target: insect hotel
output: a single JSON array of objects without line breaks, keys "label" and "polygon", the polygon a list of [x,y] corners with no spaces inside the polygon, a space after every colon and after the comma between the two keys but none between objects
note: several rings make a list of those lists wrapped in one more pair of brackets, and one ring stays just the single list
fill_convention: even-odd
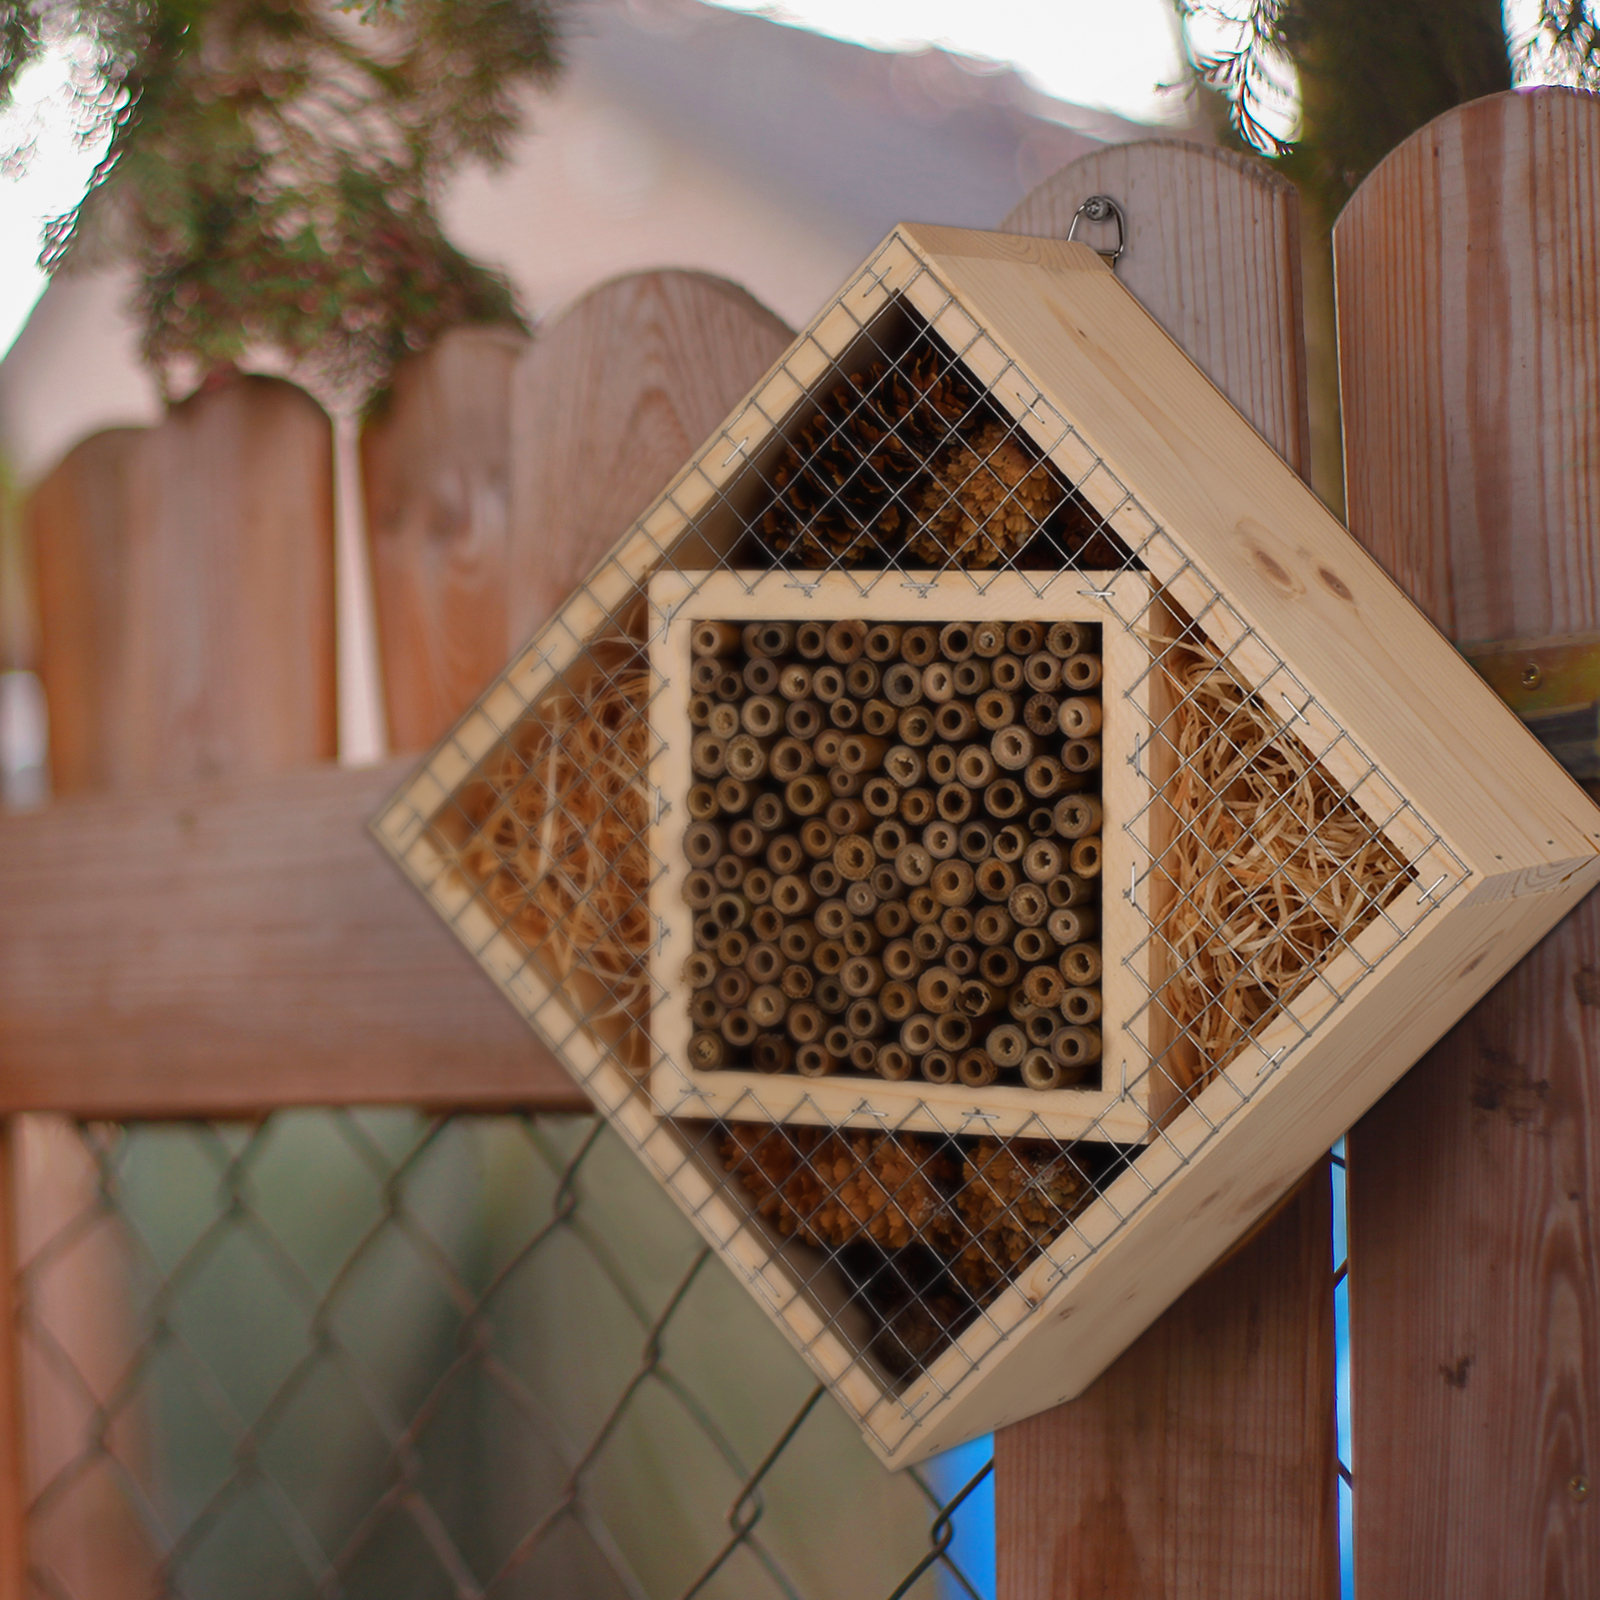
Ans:
[{"label": "insect hotel", "polygon": [[374,832],[854,1417],[882,1460],[899,1466],[1076,1395],[1291,1187],[1312,1161],[1599,878],[1600,814],[1084,245],[906,225],[893,233],[380,814]]}]

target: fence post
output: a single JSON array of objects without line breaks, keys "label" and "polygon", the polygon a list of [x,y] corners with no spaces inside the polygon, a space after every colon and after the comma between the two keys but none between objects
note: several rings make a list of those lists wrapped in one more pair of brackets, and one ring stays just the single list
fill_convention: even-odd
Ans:
[{"label": "fence post", "polygon": [[[1600,905],[1589,899],[1353,1129],[1350,1140],[1353,1459],[1357,1593],[1497,1600],[1509,1595],[1590,1596],[1600,1592],[1600,1008]],[[1335,226],[1335,249],[1350,526],[1439,626],[1460,642],[1549,636],[1600,628],[1600,97],[1565,89],[1491,96],[1444,114],[1399,147],[1363,184]]]},{"label": "fence post", "polygon": [[[998,1433],[995,1445],[1000,1600],[1066,1600],[1113,1595],[1152,1600],[1318,1600],[1337,1591],[1336,1463],[1330,1191],[1324,1162],[1271,1222],[1234,1257],[1193,1288],[1078,1400]],[[1082,199],[1108,193],[1125,211],[1128,243],[1118,276],[1298,472],[1310,469],[1297,210],[1293,187],[1259,161],[1176,141],[1154,141],[1091,153],[1065,167],[1028,196],[1002,225],[1015,232],[1064,238]]]},{"label": "fence post", "polygon": [[[97,436],[80,445],[34,490],[25,513],[39,582],[40,669],[49,705],[57,792],[132,791],[149,784],[268,773],[335,757],[332,461],[330,421],[307,394],[279,380],[245,377],[175,408],[156,428]],[[82,1244],[32,1284],[26,1324],[71,1324],[52,1361],[24,1358],[31,1425],[49,1448],[29,1451],[44,1471],[60,1475],[47,1536],[30,1526],[31,1556],[54,1570],[50,1591],[104,1597],[145,1592],[152,1580],[147,1534],[128,1517],[115,1485],[76,1452],[118,1449],[118,1436],[92,1415],[127,1375],[126,1312],[120,1289],[127,1262],[104,1232],[92,1250]],[[71,1125],[59,1118],[12,1118],[5,1179],[18,1196],[19,1254],[97,1205],[94,1171]],[[91,1369],[64,1383],[57,1370],[62,1357],[79,1356]],[[91,1414],[51,1418],[44,1413],[65,1403]]]}]

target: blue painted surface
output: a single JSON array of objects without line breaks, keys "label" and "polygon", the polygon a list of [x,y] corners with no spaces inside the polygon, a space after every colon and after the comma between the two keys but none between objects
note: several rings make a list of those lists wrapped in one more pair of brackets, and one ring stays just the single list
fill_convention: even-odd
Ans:
[{"label": "blue painted surface", "polygon": [[[947,1554],[968,1581],[965,1586],[947,1569],[941,1569],[938,1593],[942,1600],[970,1600],[974,1593],[983,1600],[995,1600],[997,1588],[994,1479],[992,1472],[959,1506],[954,1515],[954,1535]],[[971,1441],[929,1461],[924,1471],[941,1504],[951,1499],[993,1458],[993,1435]]]},{"label": "blue painted surface", "polygon": [[[1337,1451],[1340,1461],[1348,1466],[1351,1458],[1351,1412],[1348,1278],[1344,1278],[1336,1285],[1335,1298]],[[1344,1165],[1345,1141],[1342,1137],[1334,1146],[1332,1172],[1333,1258],[1336,1269],[1348,1260],[1347,1174]],[[1338,1491],[1339,1544],[1342,1600],[1353,1600],[1354,1586],[1353,1539],[1353,1511],[1351,1487],[1341,1479]]]}]

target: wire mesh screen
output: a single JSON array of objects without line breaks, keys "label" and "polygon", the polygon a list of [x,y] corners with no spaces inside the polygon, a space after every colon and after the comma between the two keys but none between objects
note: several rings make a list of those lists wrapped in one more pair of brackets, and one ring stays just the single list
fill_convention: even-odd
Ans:
[{"label": "wire mesh screen", "polygon": [[31,1574],[35,1593],[59,1600],[129,1595],[417,1597],[432,1596],[925,1596],[991,1593],[992,1573],[963,1571],[952,1536],[974,1484],[883,1471],[791,1351],[604,1125],[593,1120],[306,1111],[251,1125],[75,1125],[30,1119],[24,1146],[22,1317],[31,1458]]},{"label": "wire mesh screen", "polygon": [[488,692],[376,826],[391,851],[889,1456],[1250,1101],[1463,879],[1460,861],[1286,664],[905,242],[895,237],[792,348],[777,372]]}]

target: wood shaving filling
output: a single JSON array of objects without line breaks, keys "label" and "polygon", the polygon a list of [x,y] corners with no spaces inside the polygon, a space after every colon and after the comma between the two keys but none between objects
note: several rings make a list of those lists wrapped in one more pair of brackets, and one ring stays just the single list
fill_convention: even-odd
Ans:
[{"label": "wood shaving filling", "polygon": [[1289,729],[1211,651],[1186,643],[1168,648],[1164,664],[1178,701],[1166,727],[1180,768],[1165,792],[1174,820],[1174,839],[1162,858],[1162,869],[1176,893],[1160,928],[1172,967],[1158,1001],[1196,1052],[1172,1051],[1162,1065],[1183,1091],[1201,1084],[1241,1051],[1250,1037],[1309,982],[1316,968],[1361,931],[1414,873],[1407,862]]}]

